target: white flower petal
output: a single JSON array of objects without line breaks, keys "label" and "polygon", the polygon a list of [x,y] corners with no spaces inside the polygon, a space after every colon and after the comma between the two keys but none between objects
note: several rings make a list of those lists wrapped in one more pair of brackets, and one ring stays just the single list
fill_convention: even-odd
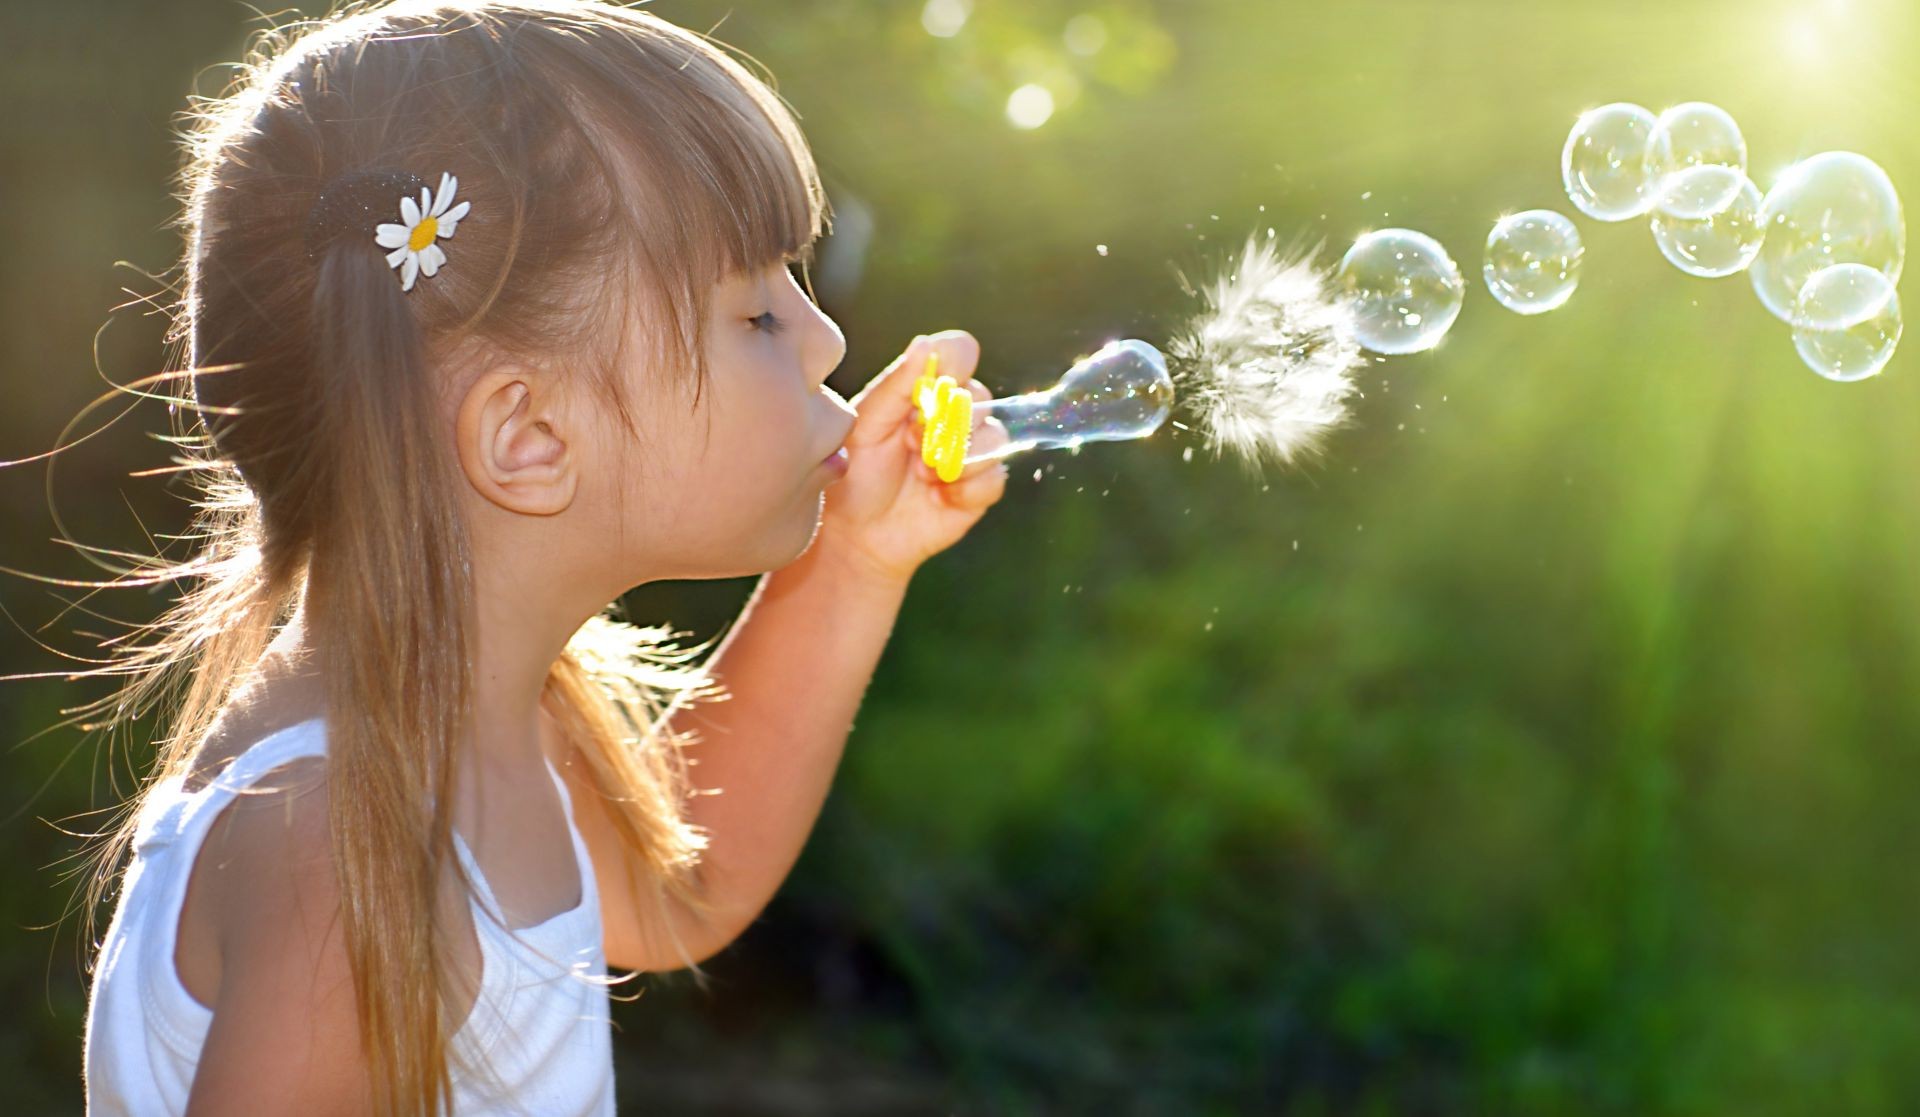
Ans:
[{"label": "white flower petal", "polygon": [[407,245],[403,244],[387,254],[386,259],[390,267],[399,267],[406,258],[412,251]]},{"label": "white flower petal", "polygon": [[410,196],[404,196],[401,200],[401,211],[406,228],[410,231],[413,227],[419,224],[423,216],[420,205]]},{"label": "white flower petal", "polygon": [[428,187],[421,187],[419,206],[423,217],[429,212],[432,204],[432,194]]},{"label": "white flower petal", "polygon": [[433,277],[445,262],[447,258],[443,250],[436,245],[430,245],[420,252],[420,264],[422,272],[428,277]]},{"label": "white flower petal", "polygon": [[418,254],[410,253],[402,269],[402,281],[403,291],[411,291],[413,287],[420,269],[420,263]]},{"label": "white flower petal", "polygon": [[391,249],[405,245],[409,238],[409,231],[407,227],[399,224],[389,223],[383,223],[376,226],[376,242],[380,247]]},{"label": "white flower petal", "polygon": [[453,196],[453,180],[451,175],[443,172],[438,191],[435,197],[434,205],[430,211],[431,215],[437,217],[445,211],[450,203]]},{"label": "white flower petal", "polygon": [[444,216],[439,219],[439,227],[443,236],[451,236],[455,225],[467,215],[470,209],[470,202],[463,201],[449,210]]}]

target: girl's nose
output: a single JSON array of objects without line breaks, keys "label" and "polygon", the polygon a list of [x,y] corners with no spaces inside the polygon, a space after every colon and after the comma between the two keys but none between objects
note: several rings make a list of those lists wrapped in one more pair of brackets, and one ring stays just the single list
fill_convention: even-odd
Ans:
[{"label": "girl's nose", "polygon": [[837,324],[811,301],[807,299],[806,332],[802,347],[802,359],[807,374],[815,384],[823,384],[845,356],[846,346],[844,336]]}]

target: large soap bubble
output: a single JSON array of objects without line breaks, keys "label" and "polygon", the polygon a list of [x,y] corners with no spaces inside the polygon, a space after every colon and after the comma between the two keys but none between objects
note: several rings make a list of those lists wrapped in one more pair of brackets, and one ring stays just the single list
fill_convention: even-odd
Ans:
[{"label": "large soap bubble", "polygon": [[1751,282],[1764,305],[1777,316],[1791,323],[1800,289],[1817,271],[1843,263],[1859,263],[1878,270],[1897,283],[1903,267],[1906,242],[1904,219],[1897,193],[1885,171],[1866,157],[1846,152],[1829,152],[1806,159],[1790,168],[1766,195],[1762,210],[1765,244],[1751,267]]},{"label": "large soap bubble", "polygon": [[1465,283],[1457,266],[1438,242],[1417,231],[1395,228],[1367,233],[1358,239],[1341,260],[1336,279],[1354,318],[1354,335],[1366,348],[1382,354],[1401,355],[1432,349],[1456,320],[1464,300]]},{"label": "large soap bubble", "polygon": [[[1651,219],[1651,231],[1661,252],[1672,264],[1690,275],[1709,278],[1728,276],[1748,267],[1763,250],[1762,198],[1757,187],[1741,171],[1718,165],[1700,165],[1675,174],[1662,204]],[[1732,200],[1709,212],[1702,212],[1713,198],[1729,192]]]},{"label": "large soap bubble", "polygon": [[[1747,146],[1736,121],[1721,108],[1703,102],[1690,102],[1665,110],[1658,118],[1648,143],[1651,171],[1658,185],[1658,207],[1672,211],[1669,195],[1674,187],[1684,182],[1692,188],[1692,195],[1679,203],[1689,212],[1677,212],[1673,215],[1693,219],[1707,216],[1732,202],[1738,191],[1737,179],[1730,176],[1681,178],[1681,172],[1700,167],[1717,167],[1745,173],[1747,166]],[[1724,186],[1724,193],[1714,197],[1701,197],[1698,192],[1709,183]]]},{"label": "large soap bubble", "polygon": [[1903,326],[1895,284],[1883,272],[1863,264],[1849,263],[1822,269],[1807,280],[1795,301],[1793,340],[1804,362],[1822,376],[1835,381],[1854,381],[1878,374],[1893,357]]},{"label": "large soap bubble", "polygon": [[1561,162],[1564,187],[1572,203],[1586,215],[1604,221],[1620,221],[1648,213],[1656,199],[1656,185],[1650,160],[1650,141],[1658,119],[1646,108],[1630,103],[1614,103],[1588,111],[1574,124],[1563,149]]},{"label": "large soap bubble", "polygon": [[1492,228],[1487,242],[1483,272],[1488,289],[1503,306],[1523,315],[1539,314],[1555,309],[1567,302],[1577,288],[1584,249],[1578,231],[1570,219],[1552,210],[1532,210],[1504,217]]},{"label": "large soap bubble", "polygon": [[[1176,395],[1163,355],[1145,341],[1129,339],[1109,343],[1072,366],[1052,388],[1016,396],[998,397],[971,409],[972,423],[996,421],[1005,429],[1005,441],[974,445],[963,431],[963,462],[985,461],[1032,449],[1073,448],[1087,442],[1143,438],[1157,430],[1169,415]],[[936,413],[937,398],[922,407],[923,412]]]}]

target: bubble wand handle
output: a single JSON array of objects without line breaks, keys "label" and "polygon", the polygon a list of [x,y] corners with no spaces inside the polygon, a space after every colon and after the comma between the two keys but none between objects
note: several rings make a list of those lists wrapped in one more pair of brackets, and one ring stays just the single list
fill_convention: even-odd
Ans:
[{"label": "bubble wand handle", "polygon": [[[1147,342],[1131,339],[1112,342],[1076,364],[1051,388],[976,405],[970,393],[949,377],[938,375],[934,356],[915,387],[914,398],[923,418],[922,457],[944,482],[954,481],[966,464],[1000,458],[1028,450],[1070,448],[1086,442],[1136,439],[1152,434],[1171,414],[1175,393],[1163,356]],[[997,433],[974,445],[974,432],[983,428]]]}]

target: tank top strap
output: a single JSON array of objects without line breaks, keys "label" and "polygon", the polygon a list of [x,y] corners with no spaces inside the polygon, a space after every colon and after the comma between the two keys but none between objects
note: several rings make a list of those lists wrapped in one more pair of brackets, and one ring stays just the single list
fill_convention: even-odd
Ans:
[{"label": "tank top strap", "polygon": [[[574,819],[571,797],[563,779],[549,760],[543,757],[543,763],[559,794],[582,893],[579,902],[573,907],[531,927],[514,929],[517,935],[540,930],[591,908],[597,901],[596,883],[592,871],[590,856]],[[456,853],[486,911],[498,921],[495,930],[505,928],[506,916],[473,851],[456,829],[452,838]]]},{"label": "tank top strap", "polygon": [[150,794],[135,832],[135,845],[139,850],[168,844],[176,840],[200,819],[214,818],[224,806],[274,769],[301,757],[325,755],[324,718],[316,717],[273,731],[252,743],[201,787],[188,791],[185,773],[178,773],[158,783]]},{"label": "tank top strap", "polygon": [[558,791],[565,813],[568,831],[581,878],[582,906],[598,899],[597,882],[593,869],[591,856],[577,823],[571,796],[565,780],[548,759],[545,765]]}]

